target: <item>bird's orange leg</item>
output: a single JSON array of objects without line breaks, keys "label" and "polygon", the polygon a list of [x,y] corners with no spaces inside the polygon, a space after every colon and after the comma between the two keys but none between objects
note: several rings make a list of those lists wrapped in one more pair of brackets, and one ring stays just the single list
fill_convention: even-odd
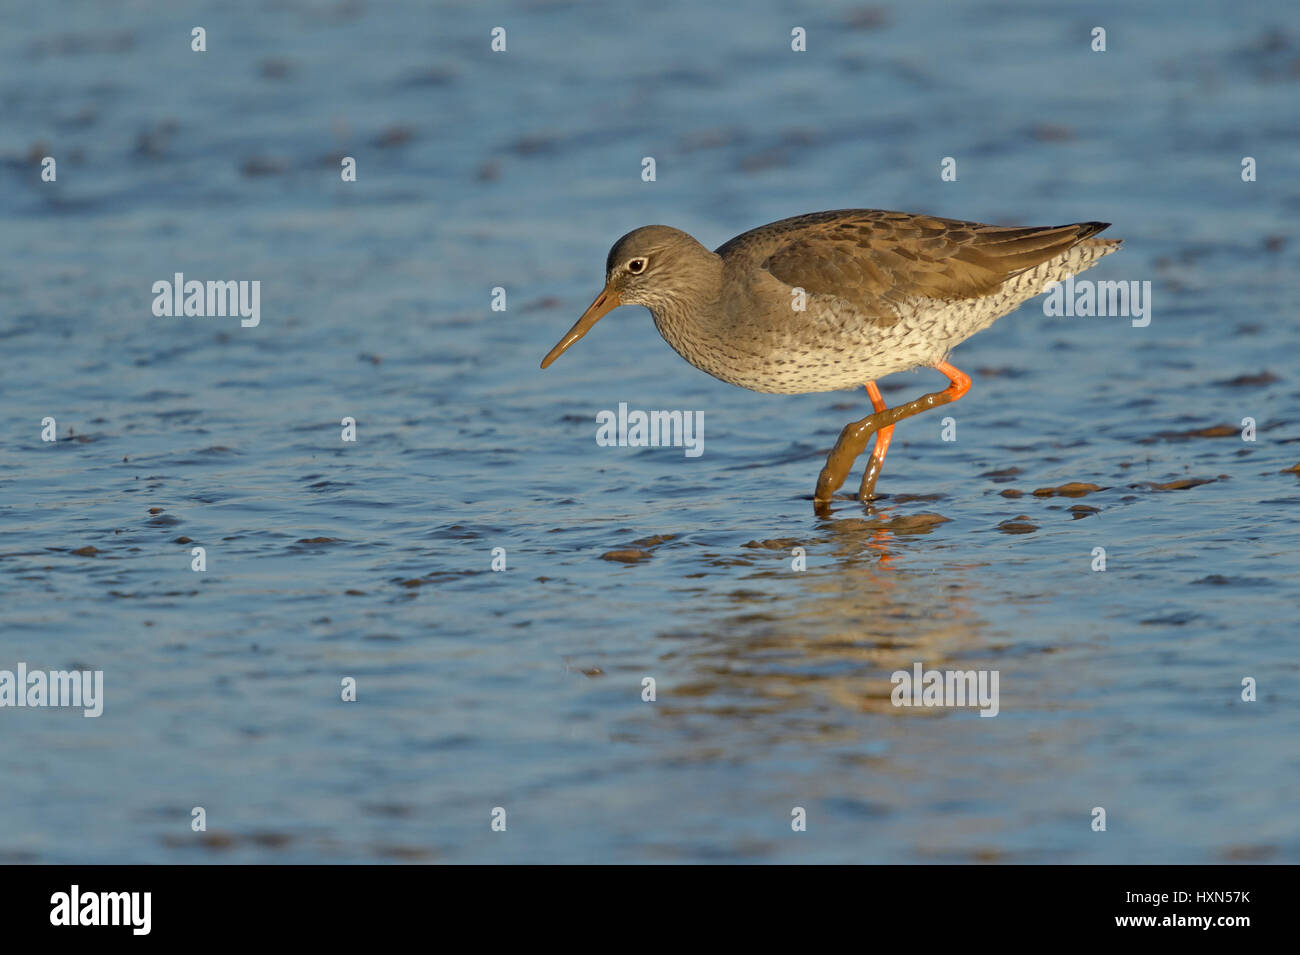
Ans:
[{"label": "bird's orange leg", "polygon": [[[873,451],[873,463],[877,475],[892,433],[892,426],[899,421],[937,406],[957,400],[969,391],[972,381],[967,375],[946,362],[939,362],[934,367],[950,379],[950,386],[943,391],[927,394],[920,398],[891,409],[879,410],[865,419],[845,425],[820,474],[814,496],[814,504],[825,506],[847,477],[853,463],[865,448],[872,433],[881,432],[883,448],[878,438],[877,451]],[[864,476],[863,490],[868,496],[874,489],[874,477],[869,488]],[[879,408],[876,402],[879,393],[872,395],[873,407]]]},{"label": "bird's orange leg", "polygon": [[[866,502],[873,498],[875,485],[892,439],[894,425],[889,425],[876,432],[875,443],[860,486],[859,499]],[[886,411],[887,406],[875,382],[868,382],[866,389],[876,412]]]}]

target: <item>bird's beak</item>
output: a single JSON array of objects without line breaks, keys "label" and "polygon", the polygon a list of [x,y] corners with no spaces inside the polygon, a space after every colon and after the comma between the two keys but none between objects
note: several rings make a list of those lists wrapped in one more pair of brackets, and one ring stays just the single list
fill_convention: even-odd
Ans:
[{"label": "bird's beak", "polygon": [[612,290],[607,286],[588,308],[574,325],[554,347],[541,362],[541,368],[545,369],[568,348],[587,333],[601,317],[621,304],[618,292]]}]

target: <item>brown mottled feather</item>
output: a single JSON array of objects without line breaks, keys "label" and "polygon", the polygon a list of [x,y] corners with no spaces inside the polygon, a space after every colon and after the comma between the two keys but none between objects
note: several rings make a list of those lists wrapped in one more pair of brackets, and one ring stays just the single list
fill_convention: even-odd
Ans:
[{"label": "brown mottled feather", "polygon": [[725,260],[750,262],[790,287],[801,287],[811,296],[833,296],[851,305],[875,324],[888,327],[899,321],[903,305],[918,298],[949,302],[989,295],[1005,281],[1060,255],[1106,227],[1107,223],[1089,222],[1050,227],[999,227],[974,222],[880,210],[835,210],[780,220],[735,237],[715,251]]}]

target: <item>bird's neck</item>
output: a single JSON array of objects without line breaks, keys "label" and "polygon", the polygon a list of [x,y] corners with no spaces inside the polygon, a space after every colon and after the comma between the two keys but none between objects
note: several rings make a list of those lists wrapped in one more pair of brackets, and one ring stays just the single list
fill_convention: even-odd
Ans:
[{"label": "bird's neck", "polygon": [[722,299],[722,260],[711,252],[707,258],[695,263],[688,280],[680,283],[671,294],[659,300],[650,308],[658,331],[671,347],[690,362],[696,364],[694,357],[702,343],[721,337],[724,311]]}]

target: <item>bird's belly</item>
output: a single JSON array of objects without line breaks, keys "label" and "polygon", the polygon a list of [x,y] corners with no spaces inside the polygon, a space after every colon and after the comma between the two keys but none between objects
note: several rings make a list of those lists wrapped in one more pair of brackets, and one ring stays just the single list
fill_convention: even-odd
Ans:
[{"label": "bird's belly", "polygon": [[927,308],[905,309],[896,324],[884,326],[855,322],[833,323],[814,321],[776,333],[742,329],[710,341],[675,342],[665,333],[664,338],[692,365],[719,379],[757,392],[795,394],[858,388],[887,375],[943,361],[956,344],[995,321],[999,314],[985,314],[965,303],[937,308],[931,302]]}]

